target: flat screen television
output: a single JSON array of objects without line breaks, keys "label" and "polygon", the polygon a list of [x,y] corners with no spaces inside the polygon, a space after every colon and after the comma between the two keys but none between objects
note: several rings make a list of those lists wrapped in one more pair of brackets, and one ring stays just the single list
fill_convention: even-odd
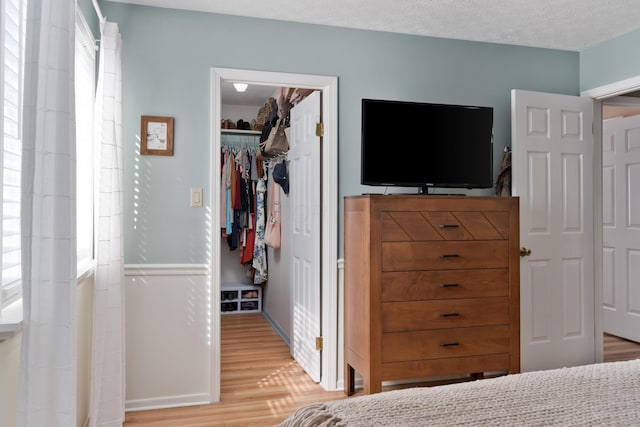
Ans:
[{"label": "flat screen television", "polygon": [[459,188],[489,188],[493,186],[493,108],[487,107],[362,99],[362,140],[361,181],[362,185],[417,187],[425,194],[430,187]]}]

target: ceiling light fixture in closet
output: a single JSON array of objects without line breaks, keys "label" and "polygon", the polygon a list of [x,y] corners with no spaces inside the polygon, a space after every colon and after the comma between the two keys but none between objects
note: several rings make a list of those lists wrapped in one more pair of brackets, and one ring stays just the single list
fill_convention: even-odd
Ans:
[{"label": "ceiling light fixture in closet", "polygon": [[248,84],[244,83],[233,83],[233,85],[236,91],[239,92],[245,92],[248,86]]}]

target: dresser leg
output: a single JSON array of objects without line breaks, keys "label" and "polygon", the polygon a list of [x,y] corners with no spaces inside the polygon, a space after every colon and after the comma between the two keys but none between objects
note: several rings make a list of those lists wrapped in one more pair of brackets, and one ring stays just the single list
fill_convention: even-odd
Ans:
[{"label": "dresser leg", "polygon": [[474,381],[476,380],[483,379],[484,377],[484,373],[482,372],[479,372],[475,373],[471,373],[470,375],[470,379]]},{"label": "dresser leg", "polygon": [[371,377],[367,382],[365,379],[365,394],[371,394],[380,393],[382,390],[382,381],[381,381],[378,376],[374,381]]},{"label": "dresser leg", "polygon": [[355,371],[349,364],[345,362],[345,393],[349,396],[353,395],[355,391]]}]

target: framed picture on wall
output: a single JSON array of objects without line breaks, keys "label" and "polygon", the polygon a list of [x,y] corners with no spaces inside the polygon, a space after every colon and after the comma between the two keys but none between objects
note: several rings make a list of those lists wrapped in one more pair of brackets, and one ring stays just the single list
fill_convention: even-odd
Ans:
[{"label": "framed picture on wall", "polygon": [[140,151],[140,155],[150,155],[173,156],[173,137],[174,117],[141,116],[141,131],[140,136],[141,140]]}]

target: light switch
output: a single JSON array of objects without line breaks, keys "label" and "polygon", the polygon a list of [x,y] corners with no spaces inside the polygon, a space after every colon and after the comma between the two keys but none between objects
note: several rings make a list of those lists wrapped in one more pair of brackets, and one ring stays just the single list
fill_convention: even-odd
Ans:
[{"label": "light switch", "polygon": [[191,188],[190,199],[191,202],[190,206],[193,207],[201,207],[203,206],[202,201],[202,188]]}]

